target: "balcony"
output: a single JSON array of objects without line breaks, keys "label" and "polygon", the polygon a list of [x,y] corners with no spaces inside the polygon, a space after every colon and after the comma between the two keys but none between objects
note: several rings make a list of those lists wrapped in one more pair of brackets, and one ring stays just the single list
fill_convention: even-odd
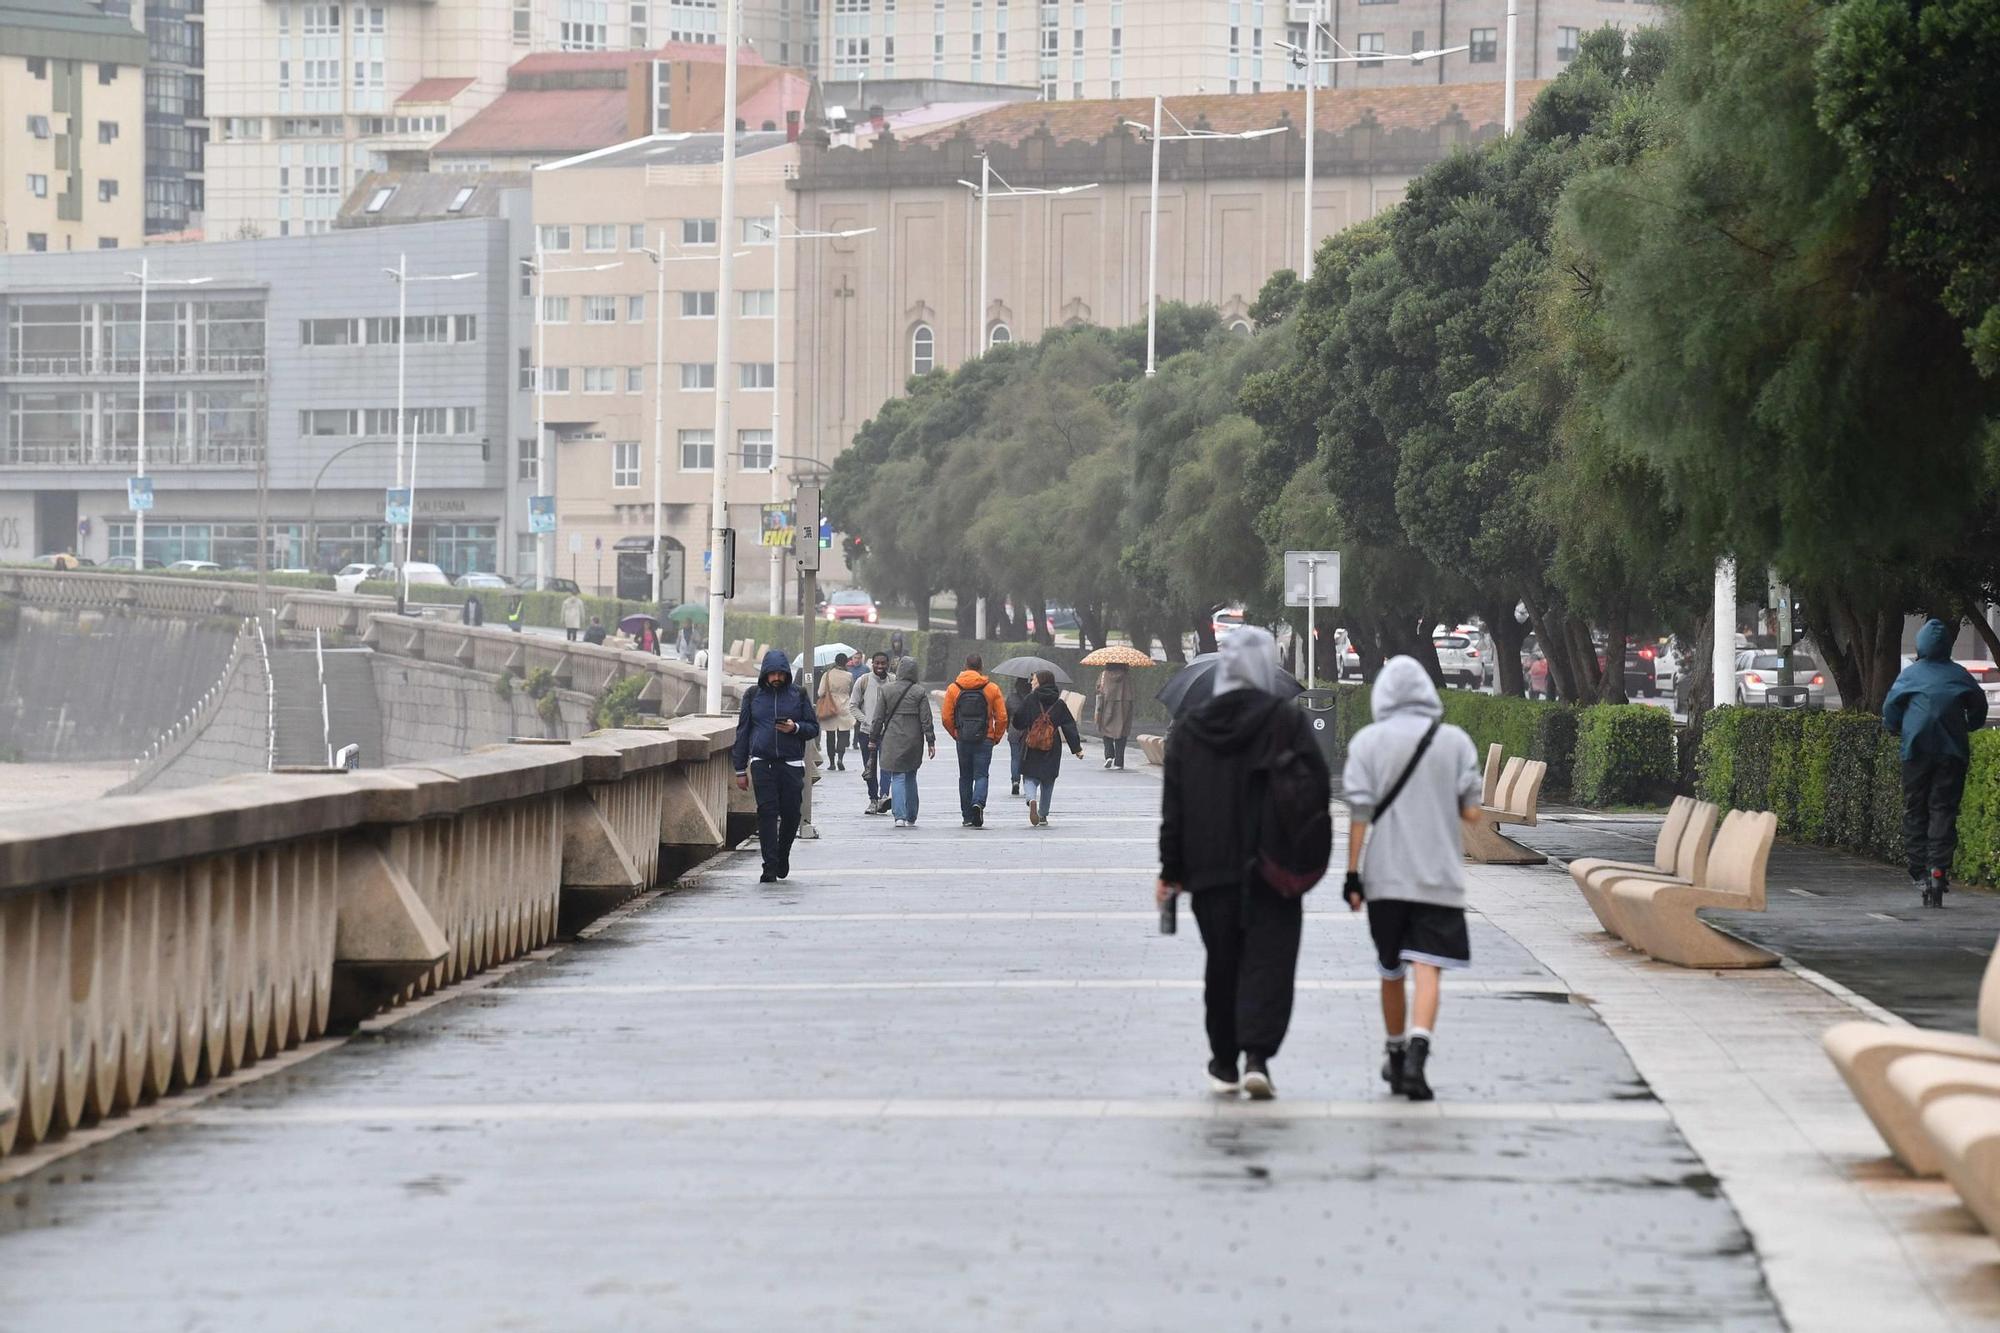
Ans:
[{"label": "balcony", "polygon": [[[26,378],[69,378],[87,376],[138,377],[140,360],[136,354],[89,356],[16,352],[9,354],[5,362],[8,375]],[[147,376],[247,377],[261,375],[265,368],[265,352],[150,353],[145,357]]]},{"label": "balcony", "polygon": [[[63,469],[104,469],[120,475],[130,474],[137,466],[136,445],[124,444],[90,446],[82,441],[52,442],[27,441],[0,446],[0,467]],[[265,455],[262,442],[236,441],[163,441],[148,442],[146,468],[151,472],[182,468],[240,469],[255,467]]]}]

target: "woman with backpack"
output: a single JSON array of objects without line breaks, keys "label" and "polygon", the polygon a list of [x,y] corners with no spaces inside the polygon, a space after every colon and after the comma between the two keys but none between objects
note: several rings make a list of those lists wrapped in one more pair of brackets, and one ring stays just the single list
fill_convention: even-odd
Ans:
[{"label": "woman with backpack", "polygon": [[914,827],[919,811],[917,772],[926,756],[936,758],[935,736],[930,699],[920,683],[917,662],[904,656],[897,667],[896,680],[883,688],[879,710],[872,727],[879,753],[878,766],[887,786],[896,828]]},{"label": "woman with backpack", "polygon": [[1261,799],[1274,756],[1288,757],[1304,791],[1292,793],[1301,809],[1328,812],[1331,796],[1330,774],[1304,713],[1277,695],[1278,665],[1276,642],[1267,630],[1244,626],[1222,641],[1212,698],[1174,723],[1165,756],[1157,904],[1163,908],[1178,892],[1189,892],[1206,953],[1204,1001],[1211,1056],[1207,1072],[1212,1091],[1264,1100],[1276,1095],[1269,1068],[1289,1028],[1302,923],[1302,898],[1276,889],[1256,864],[1264,847],[1257,827],[1265,807]]},{"label": "woman with backpack", "polygon": [[1050,671],[1043,670],[1033,676],[1035,687],[1011,721],[1011,729],[1022,737],[1021,777],[1031,827],[1047,827],[1054,782],[1060,774],[1062,748],[1067,747],[1079,760],[1083,754],[1078,726]]}]

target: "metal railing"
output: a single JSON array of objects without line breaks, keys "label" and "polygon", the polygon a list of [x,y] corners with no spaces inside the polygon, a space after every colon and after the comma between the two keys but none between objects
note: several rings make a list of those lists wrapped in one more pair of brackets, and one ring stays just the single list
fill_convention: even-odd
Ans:
[{"label": "metal railing", "polygon": [[141,770],[162,756],[179,741],[205,722],[228,688],[239,666],[245,647],[249,622],[246,617],[217,679],[186,713],[151,742],[134,761],[135,768]]},{"label": "metal railing", "polygon": [[[9,374],[34,377],[70,377],[88,375],[138,376],[140,358],[135,354],[50,354],[15,352],[9,354],[6,363]],[[182,353],[171,352],[150,353],[145,357],[147,375],[188,375],[243,376],[262,374],[266,366],[265,352],[230,352]]]},{"label": "metal railing", "polygon": [[276,717],[275,686],[268,646],[261,619],[256,624],[259,653],[264,667],[267,702],[267,753],[266,772],[274,771],[276,765]]},{"label": "metal railing", "polygon": [[328,766],[333,767],[334,751],[331,739],[330,720],[330,705],[326,677],[323,643],[323,631],[315,629],[314,634],[317,671],[320,693],[322,720],[322,737]]},{"label": "metal railing", "polygon": [[[0,456],[0,463],[13,466],[80,468],[96,467],[130,469],[136,464],[136,445],[116,444],[87,449],[79,440],[51,445],[9,442]],[[261,442],[229,443],[189,443],[166,441],[148,446],[148,468],[183,466],[244,467],[257,465],[265,453]]]}]

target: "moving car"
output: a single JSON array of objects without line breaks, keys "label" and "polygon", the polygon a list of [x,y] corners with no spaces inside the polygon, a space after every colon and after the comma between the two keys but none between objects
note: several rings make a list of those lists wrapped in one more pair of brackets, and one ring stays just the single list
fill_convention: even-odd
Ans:
[{"label": "moving car", "polygon": [[2000,665],[1990,660],[1968,659],[1958,663],[1969,672],[1980,685],[1986,697],[1988,710],[1986,726],[1991,727],[2000,727]]},{"label": "moving car", "polygon": [[1478,688],[1483,682],[1483,666],[1478,640],[1471,633],[1453,631],[1434,635],[1433,641],[1442,674],[1448,684],[1456,684],[1469,688]]},{"label": "moving car", "polygon": [[1218,640],[1245,623],[1245,611],[1241,606],[1217,608],[1212,614],[1211,621],[1212,632]]},{"label": "moving car", "polygon": [[856,588],[839,590],[829,595],[825,615],[829,622],[856,621],[868,624],[879,623],[879,607],[867,591]]},{"label": "moving car", "polygon": [[[433,563],[412,561],[407,564],[407,580],[410,585],[441,586],[451,586],[451,580],[438,565]],[[393,581],[400,579],[402,575],[396,566],[383,566],[383,578]]]},{"label": "moving car", "polygon": [[165,568],[170,572],[221,572],[222,568],[217,562],[188,559],[172,562]]},{"label": "moving car", "polygon": [[1626,696],[1654,697],[1658,694],[1657,671],[1658,650],[1653,643],[1628,644],[1622,654]]},{"label": "moving car", "polygon": [[1825,706],[1825,677],[1817,660],[1796,650],[1791,655],[1792,687],[1779,685],[1782,660],[1777,652],[1753,651],[1738,655],[1736,675],[1736,700],[1739,706],[1820,709]]},{"label": "moving car", "polygon": [[363,582],[386,578],[383,567],[368,563],[351,563],[338,570],[334,576],[336,591],[345,594],[355,593]]},{"label": "moving car", "polygon": [[474,589],[507,589],[512,586],[505,578],[497,574],[482,572],[467,572],[458,577],[455,584],[461,588]]},{"label": "moving car", "polygon": [[[100,567],[109,570],[135,570],[137,566],[135,556],[112,556],[102,562]],[[146,558],[144,566],[147,570],[164,568],[163,562],[152,558]]]}]

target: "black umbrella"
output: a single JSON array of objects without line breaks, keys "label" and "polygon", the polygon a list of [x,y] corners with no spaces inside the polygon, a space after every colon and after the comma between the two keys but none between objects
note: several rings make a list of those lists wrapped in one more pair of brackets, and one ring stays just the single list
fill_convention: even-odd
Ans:
[{"label": "black umbrella", "polygon": [[[1220,662],[1220,653],[1207,653],[1195,656],[1165,684],[1155,697],[1178,719],[1212,698],[1215,678]],[[1282,669],[1277,672],[1277,691],[1281,698],[1295,698],[1304,692],[1304,685]]]},{"label": "black umbrella", "polygon": [[1008,659],[993,667],[991,674],[1013,678],[1027,679],[1042,671],[1050,671],[1058,684],[1068,685],[1074,683],[1066,671],[1057,664],[1044,658],[1033,656],[1021,656]]}]

